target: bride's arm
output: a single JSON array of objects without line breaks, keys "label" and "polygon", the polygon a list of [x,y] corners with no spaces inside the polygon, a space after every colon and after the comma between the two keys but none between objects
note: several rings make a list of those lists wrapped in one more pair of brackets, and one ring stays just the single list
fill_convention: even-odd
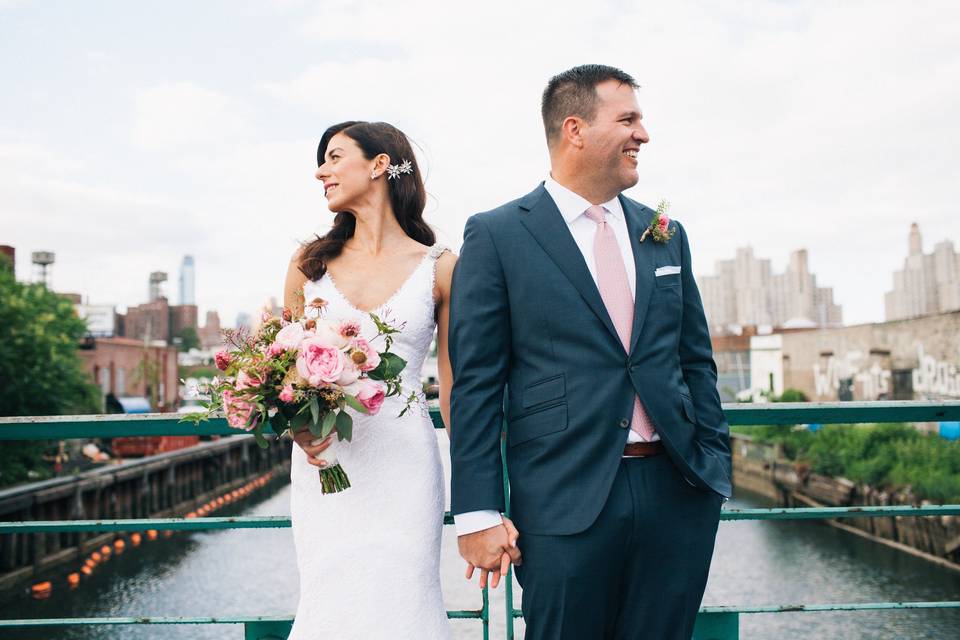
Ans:
[{"label": "bride's arm", "polygon": [[437,337],[440,411],[448,436],[450,435],[450,396],[452,384],[452,369],[449,358],[448,347],[449,305],[452,275],[457,259],[455,255],[448,251],[438,259],[436,267],[436,285],[439,292],[437,310]]},{"label": "bride's arm", "polygon": [[303,286],[308,278],[300,271],[299,266],[301,249],[299,248],[294,253],[289,263],[284,286],[284,307],[290,310],[294,318],[299,318],[303,313],[304,308],[303,291]]}]

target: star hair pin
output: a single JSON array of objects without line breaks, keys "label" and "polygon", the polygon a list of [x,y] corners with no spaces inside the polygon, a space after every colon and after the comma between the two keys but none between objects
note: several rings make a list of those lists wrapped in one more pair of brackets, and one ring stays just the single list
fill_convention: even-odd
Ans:
[{"label": "star hair pin", "polygon": [[653,217],[648,227],[643,233],[640,238],[640,242],[644,241],[648,235],[652,237],[654,241],[664,243],[668,242],[672,237],[676,231],[676,225],[670,226],[671,221],[668,212],[669,204],[666,200],[661,200]]},{"label": "star hair pin", "polygon": [[391,164],[387,166],[388,181],[398,177],[402,174],[413,174],[413,169],[411,161],[404,159],[403,162],[398,165]]}]

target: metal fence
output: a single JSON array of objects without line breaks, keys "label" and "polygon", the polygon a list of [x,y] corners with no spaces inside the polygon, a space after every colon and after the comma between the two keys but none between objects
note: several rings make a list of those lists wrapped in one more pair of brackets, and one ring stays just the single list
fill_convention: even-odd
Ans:
[{"label": "metal fence", "polygon": [[[850,424],[880,422],[931,422],[960,420],[960,402],[891,401],[854,403],[782,403],[755,405],[723,405],[730,425],[790,425],[806,423]],[[0,440],[99,438],[136,435],[240,435],[244,433],[228,427],[223,419],[198,424],[177,422],[180,416],[164,414],[0,418]],[[257,517],[148,518],[144,519],[0,522],[0,534],[41,534],[57,532],[131,532],[152,530],[190,531],[220,529],[279,528],[291,527],[289,517]],[[735,606],[703,607],[699,613],[694,634],[695,640],[734,640],[739,638],[740,615],[793,612],[857,611],[960,608],[960,601],[938,602],[898,602],[827,604],[797,604],[741,607]],[[244,626],[246,640],[286,638],[292,623],[292,616],[234,616],[230,617],[129,617],[41,619],[0,619],[0,628],[41,627],[60,627],[82,625],[240,624]],[[791,520],[877,517],[960,515],[960,505],[749,509],[723,509],[720,520]],[[488,591],[483,589],[480,609],[447,611],[449,619],[477,619],[482,625],[484,639],[489,637],[490,609]],[[514,603],[511,574],[506,581],[506,637],[514,638],[514,620],[522,615]],[[432,412],[435,427],[442,428],[438,412]],[[446,513],[444,524],[453,524],[452,516]],[[508,497],[508,484],[506,480],[504,489]]]}]

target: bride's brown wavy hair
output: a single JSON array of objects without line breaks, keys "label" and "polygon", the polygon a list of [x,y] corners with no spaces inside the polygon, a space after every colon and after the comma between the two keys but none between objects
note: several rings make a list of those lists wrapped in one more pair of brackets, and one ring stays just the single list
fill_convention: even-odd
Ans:
[{"label": "bride's brown wavy hair", "polygon": [[[317,151],[318,166],[322,165],[331,138],[338,133],[348,136],[360,147],[366,159],[371,160],[381,153],[389,155],[392,164],[398,164],[405,160],[410,160],[413,170],[412,174],[403,174],[392,180],[387,180],[390,202],[398,223],[409,237],[428,246],[435,244],[435,234],[422,218],[427,196],[421,172],[409,140],[403,132],[388,123],[380,122],[346,121],[329,127],[322,136]],[[356,220],[353,214],[345,211],[336,213],[332,227],[326,234],[304,244],[300,255],[299,270],[312,280],[318,280],[326,271],[328,261],[340,255],[346,241],[355,234]]]}]

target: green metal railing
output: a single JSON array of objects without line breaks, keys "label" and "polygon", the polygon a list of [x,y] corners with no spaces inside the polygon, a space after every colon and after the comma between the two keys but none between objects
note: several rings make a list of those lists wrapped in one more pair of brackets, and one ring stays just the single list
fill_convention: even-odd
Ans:
[{"label": "green metal railing", "polygon": [[[930,422],[960,420],[960,402],[893,401],[857,403],[783,403],[760,405],[725,405],[724,410],[730,425],[790,425],[802,423]],[[178,422],[179,416],[163,414],[142,415],[72,416],[0,418],[0,440],[93,438],[136,435],[245,435],[225,425],[225,420],[214,420],[198,425]],[[226,517],[0,522],[0,534],[165,530],[188,531],[219,529],[290,528],[289,517],[265,516]],[[797,612],[960,609],[960,601],[939,602],[899,602],[703,607],[699,613],[694,636],[695,640],[734,640],[739,638],[739,617],[745,614]],[[178,624],[242,624],[247,639],[285,638],[292,624],[292,616],[235,616],[231,617],[134,617],[35,619],[0,619],[0,629],[16,627],[57,627],[81,625]],[[879,517],[960,515],[960,505],[918,506],[892,506],[750,509],[723,509],[720,521],[747,520],[795,520]],[[483,589],[481,609],[447,611],[450,619],[476,619],[482,623],[484,639],[489,638],[490,607],[488,589]],[[514,636],[514,620],[523,614],[513,605],[512,570],[506,581],[506,637],[511,640]],[[443,428],[438,411],[431,415],[437,428]],[[509,503],[509,490],[506,473],[504,491]],[[448,525],[454,522],[448,512],[443,521]]]}]

